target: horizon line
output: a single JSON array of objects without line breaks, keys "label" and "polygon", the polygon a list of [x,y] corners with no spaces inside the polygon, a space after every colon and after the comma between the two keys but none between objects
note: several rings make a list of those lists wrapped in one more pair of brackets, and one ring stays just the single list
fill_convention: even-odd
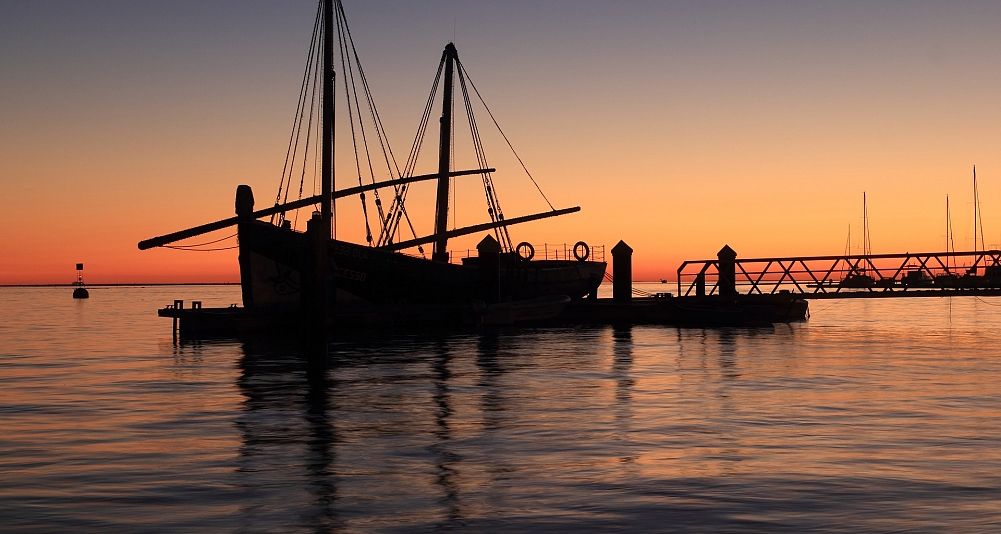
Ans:
[{"label": "horizon line", "polygon": [[0,287],[130,287],[153,286],[171,286],[194,285],[240,285],[240,282],[198,282],[176,283],[164,283],[102,283],[90,284],[62,283],[34,284],[0,284]]}]

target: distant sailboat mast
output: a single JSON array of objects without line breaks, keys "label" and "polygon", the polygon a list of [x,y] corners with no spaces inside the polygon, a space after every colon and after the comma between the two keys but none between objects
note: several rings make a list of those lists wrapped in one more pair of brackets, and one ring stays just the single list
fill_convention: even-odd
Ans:
[{"label": "distant sailboat mast", "polygon": [[847,239],[846,243],[845,254],[846,257],[851,255],[851,226],[849,223],[848,228]]},{"label": "distant sailboat mast", "polygon": [[848,227],[846,245],[844,255],[845,256],[844,260],[846,268],[851,272],[852,269],[851,264],[850,257],[852,253],[851,240],[851,225],[849,222]]},{"label": "distant sailboat mast", "polygon": [[[973,169],[973,189],[974,211],[974,253],[979,252],[981,246],[986,251],[986,246],[983,229],[983,224],[980,212],[979,195],[976,173],[976,168],[974,164]],[[980,258],[975,256],[973,266],[970,270],[971,274],[976,274],[978,269]],[[979,244],[978,242],[979,235]]]},{"label": "distant sailboat mast", "polygon": [[[952,229],[949,196],[946,194],[946,229],[945,242],[946,246],[945,249],[946,253],[955,252],[954,244],[952,241]],[[948,271],[950,268],[949,262],[954,260],[947,256],[947,262],[946,266]]]},{"label": "distant sailboat mast", "polygon": [[866,193],[863,192],[863,247],[862,254],[867,257],[871,254],[871,243],[869,235],[869,230],[867,214],[867,204]]},{"label": "distant sailboat mast", "polygon": [[869,230],[867,212],[867,200],[866,193],[863,191],[863,217],[862,240],[861,252],[865,263],[860,271],[861,275],[866,273],[868,265],[870,262],[869,257],[871,254],[871,242],[869,236]]},{"label": "distant sailboat mast", "polygon": [[[982,216],[980,212],[979,195],[976,173],[976,168],[974,165],[973,170],[973,184],[974,206],[974,252],[978,252],[981,246],[985,250],[987,249],[984,235]],[[979,237],[979,247],[978,244],[978,235]]]}]

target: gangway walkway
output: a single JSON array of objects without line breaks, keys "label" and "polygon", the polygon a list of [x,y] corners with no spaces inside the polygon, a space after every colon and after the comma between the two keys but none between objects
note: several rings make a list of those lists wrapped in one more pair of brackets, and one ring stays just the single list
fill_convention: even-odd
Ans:
[{"label": "gangway walkway", "polygon": [[683,262],[677,272],[678,296],[793,294],[805,299],[911,297],[977,295],[984,296],[1001,295],[1001,250],[954,252],[752,258],[739,259],[730,246],[724,246],[714,260],[692,260]]}]

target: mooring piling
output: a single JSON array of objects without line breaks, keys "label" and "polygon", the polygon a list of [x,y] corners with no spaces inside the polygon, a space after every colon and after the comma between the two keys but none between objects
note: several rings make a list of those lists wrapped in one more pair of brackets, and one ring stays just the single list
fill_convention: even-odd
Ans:
[{"label": "mooring piling", "polygon": [[492,303],[501,301],[501,292],[499,271],[499,267],[501,247],[498,241],[488,234],[477,245],[477,250],[479,266],[479,271],[483,288],[483,298],[485,302]]},{"label": "mooring piling", "polygon": [[314,212],[314,215],[307,223],[303,268],[301,275],[300,304],[304,320],[304,344],[311,374],[322,373],[326,367],[328,323],[331,287],[328,263],[327,247],[329,236],[320,212]]},{"label": "mooring piling", "polygon": [[737,295],[736,284],[736,261],[737,253],[726,244],[717,252],[718,268],[718,287],[720,296],[730,296]]},{"label": "mooring piling", "polygon": [[[240,221],[237,225],[238,240],[242,242],[242,234],[246,223],[253,221],[254,198],[252,188],[248,185],[239,185],[236,190],[235,207],[235,213]],[[241,294],[244,306],[249,308],[254,306],[251,262],[249,255],[244,253],[241,248],[238,259],[241,281]]]},{"label": "mooring piling", "polygon": [[626,244],[622,239],[611,250],[613,258],[613,300],[620,302],[627,302],[631,300],[632,296],[632,282],[631,259],[633,249]]}]

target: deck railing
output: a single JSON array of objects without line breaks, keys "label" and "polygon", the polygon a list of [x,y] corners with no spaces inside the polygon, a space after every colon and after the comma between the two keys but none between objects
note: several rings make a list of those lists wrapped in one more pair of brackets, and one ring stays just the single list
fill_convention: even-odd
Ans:
[{"label": "deck railing", "polygon": [[[534,255],[531,260],[576,260],[574,253],[575,244],[567,243],[554,244],[544,243],[540,245],[532,245],[534,249]],[[449,261],[452,263],[461,263],[463,258],[477,257],[477,249],[449,250]],[[605,245],[594,245],[588,244],[588,261],[604,262],[606,256]]]}]

